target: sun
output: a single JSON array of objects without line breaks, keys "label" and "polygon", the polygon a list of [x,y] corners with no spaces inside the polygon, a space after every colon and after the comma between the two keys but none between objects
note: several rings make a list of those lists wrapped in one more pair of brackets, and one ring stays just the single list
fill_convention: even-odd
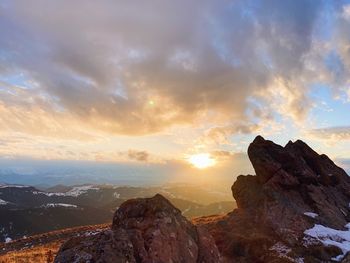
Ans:
[{"label": "sun", "polygon": [[215,165],[216,162],[215,159],[213,159],[209,153],[199,153],[201,154],[197,154],[191,155],[188,159],[188,161],[195,167],[199,169],[204,169]]}]

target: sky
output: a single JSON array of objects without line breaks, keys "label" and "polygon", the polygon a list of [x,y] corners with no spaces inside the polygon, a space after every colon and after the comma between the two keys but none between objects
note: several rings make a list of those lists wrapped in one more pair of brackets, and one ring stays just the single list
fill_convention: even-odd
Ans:
[{"label": "sky", "polygon": [[[0,6],[0,157],[5,160],[3,169],[14,160],[59,160],[117,164],[143,168],[161,177],[168,170],[171,178],[209,178],[213,181],[236,176],[240,173],[250,172],[251,168],[245,154],[249,143],[259,134],[282,145],[291,140],[302,139],[317,151],[328,155],[346,169],[350,169],[350,1],[246,0],[180,0],[176,1],[160,0],[141,1],[129,0],[74,1],[62,0],[1,0]],[[207,154],[216,164],[206,169],[196,169],[189,161],[195,154]]]}]

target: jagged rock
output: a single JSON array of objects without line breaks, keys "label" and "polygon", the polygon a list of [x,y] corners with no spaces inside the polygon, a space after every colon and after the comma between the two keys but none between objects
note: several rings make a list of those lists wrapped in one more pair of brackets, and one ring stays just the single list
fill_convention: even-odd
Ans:
[{"label": "jagged rock", "polygon": [[298,262],[305,258],[304,262],[325,262],[342,253],[339,248],[317,244],[305,246],[305,236],[304,231],[318,224],[343,231],[350,220],[350,211],[349,207],[350,195],[350,180],[345,171],[337,166],[325,155],[319,155],[302,141],[289,142],[284,148],[259,136],[249,145],[248,154],[257,175],[239,176],[232,187],[232,192],[239,208],[219,220],[215,219],[211,222],[198,219],[196,223],[207,227],[213,236],[220,251],[229,261],[248,262],[292,262]]},{"label": "jagged rock", "polygon": [[136,199],[129,200],[122,204],[115,214],[113,220],[112,229],[93,236],[78,237],[70,240],[62,246],[54,262],[88,262],[202,262],[215,263],[221,261],[219,253],[212,237],[205,228],[195,226],[184,217],[182,216],[180,211],[176,208],[166,199],[160,195],[157,195],[152,198]]}]

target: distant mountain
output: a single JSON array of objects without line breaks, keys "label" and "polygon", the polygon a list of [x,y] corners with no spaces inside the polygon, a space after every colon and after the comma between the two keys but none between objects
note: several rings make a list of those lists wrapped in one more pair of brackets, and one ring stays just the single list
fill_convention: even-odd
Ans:
[{"label": "distant mountain", "polygon": [[[231,201],[220,201],[224,198],[218,193],[190,186],[181,186],[177,185],[164,187],[136,187],[105,185],[92,185],[68,186],[60,185],[47,189],[44,191],[31,186],[15,185],[6,185],[4,184],[0,186],[0,241],[15,239],[35,234],[61,229],[80,226],[106,223],[110,221],[115,210],[125,201],[132,198],[141,197],[150,197],[157,193],[161,193],[172,201],[183,213],[183,215],[189,218],[213,214],[221,214],[230,211],[236,204]],[[203,202],[196,202],[200,200]]]}]

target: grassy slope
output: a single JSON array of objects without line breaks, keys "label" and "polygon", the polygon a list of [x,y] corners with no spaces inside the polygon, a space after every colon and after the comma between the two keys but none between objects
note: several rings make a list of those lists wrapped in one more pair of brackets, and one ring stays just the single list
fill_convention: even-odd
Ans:
[{"label": "grassy slope", "polygon": [[41,263],[52,262],[61,244],[74,235],[80,235],[86,232],[91,231],[99,231],[110,227],[110,224],[104,224],[100,225],[96,225],[72,228],[56,231],[54,231],[43,234],[32,236],[25,239],[21,239],[5,244],[0,242],[0,263]]}]

